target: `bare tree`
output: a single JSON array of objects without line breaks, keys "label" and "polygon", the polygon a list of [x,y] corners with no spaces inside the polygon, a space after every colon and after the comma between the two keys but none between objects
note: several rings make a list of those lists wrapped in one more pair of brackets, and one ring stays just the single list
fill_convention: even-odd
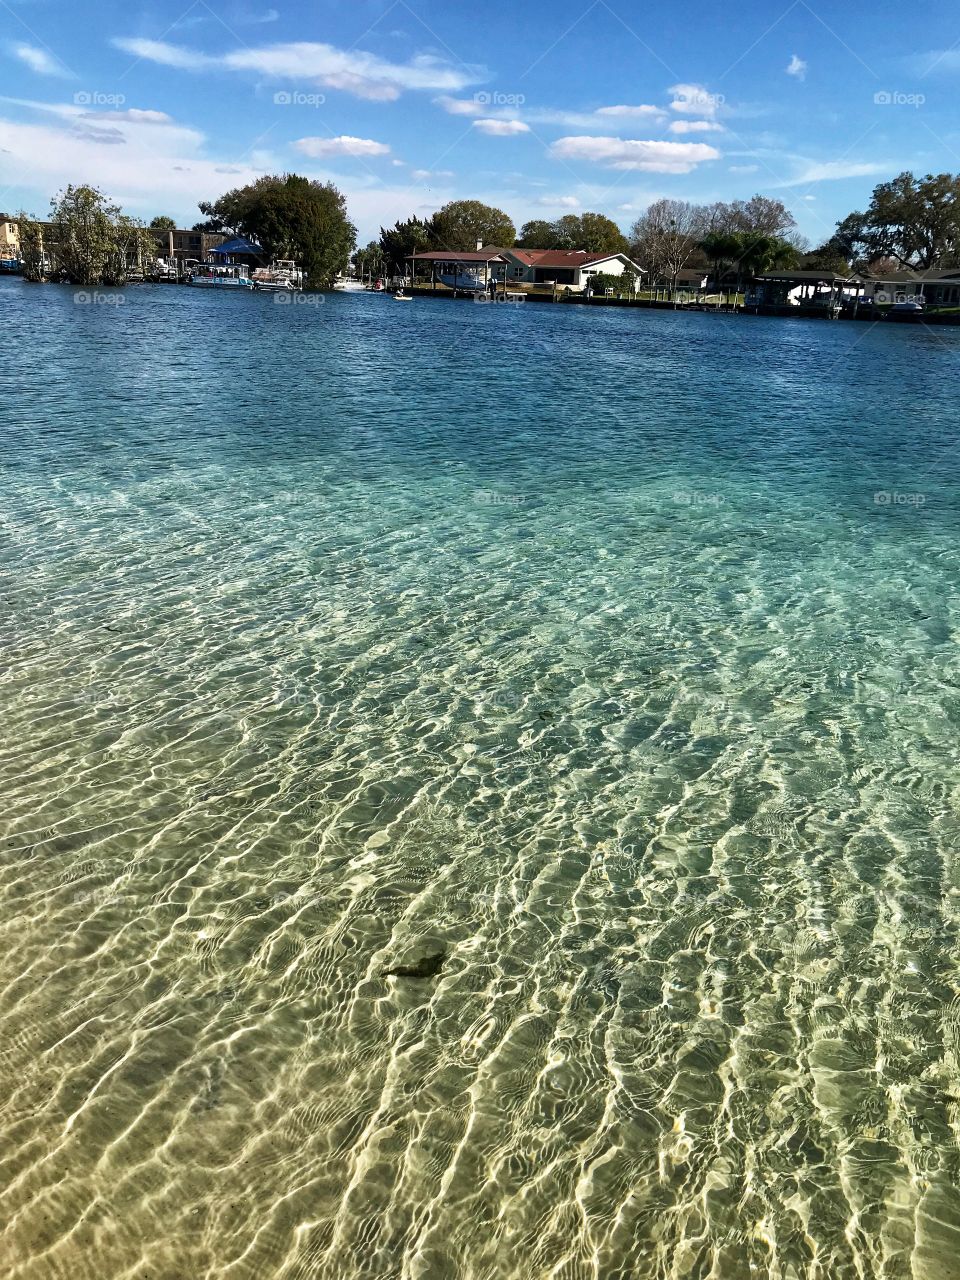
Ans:
[{"label": "bare tree", "polygon": [[679,274],[694,253],[704,233],[704,208],[685,201],[663,198],[651,204],[632,229],[632,238],[639,255],[646,258],[646,264],[653,277],[662,273],[671,280],[671,290],[675,290]]}]

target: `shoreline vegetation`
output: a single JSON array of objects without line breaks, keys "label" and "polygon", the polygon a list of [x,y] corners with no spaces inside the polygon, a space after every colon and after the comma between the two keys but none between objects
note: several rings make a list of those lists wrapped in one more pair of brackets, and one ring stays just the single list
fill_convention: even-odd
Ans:
[{"label": "shoreline vegetation", "polygon": [[[573,291],[556,282],[515,283],[502,265],[499,285],[515,299],[615,306],[666,307],[765,314],[828,314],[836,318],[883,318],[960,323],[960,306],[932,306],[923,286],[937,275],[960,279],[960,175],[902,175],[875,187],[866,210],[846,216],[829,239],[813,249],[798,232],[795,217],[782,201],[758,194],[747,200],[698,205],[674,199],[655,200],[625,234],[613,220],[598,211],[564,215],[555,221],[532,220],[518,230],[506,212],[475,200],[454,200],[426,219],[414,216],[381,230],[379,238],[358,249],[345,198],[335,187],[294,174],[268,175],[197,206],[205,218],[191,229],[200,244],[206,236],[243,237],[261,251],[264,260],[292,259],[302,267],[308,290],[325,290],[347,276],[386,290],[403,286],[418,296],[459,296],[436,279],[418,279],[416,254],[512,250],[622,256],[615,275],[596,271],[583,291]],[[70,185],[51,201],[49,220],[42,221],[23,212],[0,217],[14,232],[16,261],[4,265],[32,282],[57,281],[84,287],[183,277],[159,255],[176,226],[172,218],[158,215],[149,225],[126,214],[94,186]],[[888,300],[875,289],[860,302],[861,283],[895,281]],[[813,286],[792,297],[787,287],[795,281]],[[781,288],[757,290],[757,283],[773,279]],[[856,295],[843,292],[855,281]]]}]

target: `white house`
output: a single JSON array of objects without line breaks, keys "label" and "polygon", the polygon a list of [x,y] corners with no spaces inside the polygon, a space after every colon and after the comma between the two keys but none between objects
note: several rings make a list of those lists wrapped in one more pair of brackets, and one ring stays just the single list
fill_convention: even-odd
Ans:
[{"label": "white house", "polygon": [[506,264],[506,283],[554,285],[578,292],[586,289],[592,276],[600,273],[618,276],[630,270],[638,280],[646,273],[624,253],[605,254],[582,251],[526,249],[511,248],[498,250]]},{"label": "white house", "polygon": [[960,307],[960,268],[950,268],[921,271],[902,271],[886,277],[856,277],[862,289],[861,302],[872,303],[879,307],[917,303],[929,307]]}]

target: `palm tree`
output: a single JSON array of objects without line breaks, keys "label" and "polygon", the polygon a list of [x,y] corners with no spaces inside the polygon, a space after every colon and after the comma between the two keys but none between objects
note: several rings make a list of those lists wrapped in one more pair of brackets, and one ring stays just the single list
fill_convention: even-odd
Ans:
[{"label": "palm tree", "polygon": [[711,231],[697,245],[706,255],[711,263],[712,272],[715,285],[719,289],[721,277],[726,268],[737,261],[742,250],[741,237],[734,233]]}]

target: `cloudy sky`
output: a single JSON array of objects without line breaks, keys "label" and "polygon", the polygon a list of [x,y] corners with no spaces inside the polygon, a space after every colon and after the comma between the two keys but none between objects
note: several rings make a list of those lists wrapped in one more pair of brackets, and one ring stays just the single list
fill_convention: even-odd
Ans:
[{"label": "cloudy sky", "polygon": [[901,171],[960,171],[960,120],[953,106],[960,83],[960,11],[953,0],[912,4],[744,0],[730,8],[709,0],[629,0],[490,0],[481,8],[449,0],[269,0],[194,0],[162,5],[99,0],[93,7],[53,0],[4,0],[0,62],[0,210],[45,213],[50,197],[67,182],[92,182],[137,216],[168,214],[187,227],[198,219],[197,203],[265,172],[295,171],[334,182],[343,189],[363,241],[399,217],[427,214],[454,197],[476,197],[504,208],[517,222],[586,209],[605,211],[626,229],[653,198],[669,196],[701,201],[747,197],[757,191],[784,199],[813,243],[828,237],[837,218],[866,203],[873,185]]}]

